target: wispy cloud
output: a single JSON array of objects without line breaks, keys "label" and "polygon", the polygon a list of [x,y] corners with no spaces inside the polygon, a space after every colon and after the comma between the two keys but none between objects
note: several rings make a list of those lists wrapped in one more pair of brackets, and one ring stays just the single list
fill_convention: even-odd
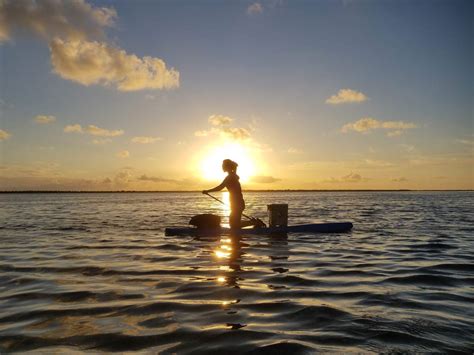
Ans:
[{"label": "wispy cloud", "polygon": [[92,142],[93,144],[98,145],[103,145],[108,144],[112,142],[112,139],[108,138],[104,138],[100,139],[94,139]]},{"label": "wispy cloud", "polygon": [[414,151],[416,149],[415,146],[407,144],[400,144],[400,146],[402,149],[404,151],[409,153]]},{"label": "wispy cloud", "polygon": [[407,178],[403,177],[399,177],[397,178],[392,178],[391,181],[394,182],[399,182],[399,183],[403,182],[407,182],[408,180]]},{"label": "wispy cloud", "polygon": [[85,130],[86,132],[92,135],[106,137],[111,137],[120,136],[124,134],[124,130],[109,130],[97,127],[98,126],[92,125],[88,125],[86,129]]},{"label": "wispy cloud", "polygon": [[386,161],[382,160],[378,160],[366,159],[364,161],[366,167],[377,168],[384,168],[393,167],[394,165],[393,163]]},{"label": "wispy cloud", "polygon": [[0,141],[2,141],[10,138],[11,136],[12,135],[8,132],[4,130],[0,129]]},{"label": "wispy cloud", "polygon": [[209,135],[209,131],[203,130],[197,130],[199,131],[195,131],[194,134],[197,137],[205,137]]},{"label": "wispy cloud", "polygon": [[113,179],[113,184],[114,184],[118,187],[127,187],[131,181],[131,180],[133,176],[129,169],[125,168],[116,173]]},{"label": "wispy cloud", "polygon": [[257,15],[263,13],[264,9],[263,5],[261,3],[257,2],[255,2],[247,7],[247,14],[250,15]]},{"label": "wispy cloud", "polygon": [[64,132],[69,133],[87,133],[91,135],[105,137],[113,137],[120,136],[124,134],[124,130],[112,130],[104,129],[94,125],[87,125],[89,126],[83,128],[82,126],[78,124],[73,124],[75,125],[69,125],[64,128]]},{"label": "wispy cloud", "polygon": [[134,137],[130,140],[134,143],[145,144],[149,144],[154,143],[157,141],[159,141],[163,139],[160,137],[139,136],[137,136],[135,137]]},{"label": "wispy cloud", "polygon": [[387,133],[390,136],[397,136],[401,135],[404,130],[416,128],[417,127],[414,123],[401,121],[383,121],[379,120],[369,117],[359,119],[358,121],[352,123],[348,123],[343,126],[341,130],[345,133],[351,131],[362,133],[368,133],[374,130],[380,129],[387,130],[395,130]]},{"label": "wispy cloud", "polygon": [[128,158],[130,155],[129,151],[125,150],[124,150],[122,151],[121,151],[117,153],[117,157],[122,158]]},{"label": "wispy cloud", "polygon": [[162,59],[146,56],[141,58],[111,44],[106,39],[105,30],[113,25],[118,13],[113,8],[105,7],[96,8],[83,0],[68,1],[52,0],[33,1],[25,0],[5,0],[0,3],[0,42],[9,40],[15,32],[32,33],[47,41],[50,49],[53,71],[63,78],[85,85],[99,84],[108,87],[114,87],[121,91],[133,91],[147,89],[171,89],[179,87],[179,71],[168,67]]},{"label": "wispy cloud", "polygon": [[332,177],[329,179],[323,181],[323,183],[358,183],[363,181],[367,181],[368,179],[361,176],[360,174],[351,172],[347,175],[337,178]]},{"label": "wispy cloud", "polygon": [[222,137],[228,138],[234,140],[246,140],[251,137],[251,133],[249,129],[240,127],[230,127],[229,124],[233,122],[233,119],[227,116],[223,115],[212,115],[208,118],[208,122],[213,126],[210,130],[199,130],[193,133],[196,137],[206,137],[210,135],[215,134],[219,135]]},{"label": "wispy cloud", "polygon": [[220,129],[220,134],[232,139],[237,140],[245,140],[249,138],[250,138],[251,134],[249,130],[245,128],[229,127],[225,127]]},{"label": "wispy cloud", "polygon": [[37,115],[34,119],[35,122],[39,124],[48,124],[56,121],[56,117],[51,115]]},{"label": "wispy cloud", "polygon": [[208,121],[211,125],[216,126],[224,126],[230,124],[233,120],[232,118],[227,116],[221,115],[211,115],[208,119]]},{"label": "wispy cloud", "polygon": [[401,130],[394,130],[396,131],[391,131],[386,134],[389,137],[397,137],[401,135],[402,135],[403,131]]},{"label": "wispy cloud", "polygon": [[474,149],[474,135],[470,135],[472,136],[467,138],[457,139],[456,142],[458,143],[471,148]]},{"label": "wispy cloud", "polygon": [[280,181],[281,181],[281,179],[273,177],[274,176],[254,176],[249,179],[253,182],[261,184],[267,184],[274,183]]},{"label": "wispy cloud", "polygon": [[354,103],[358,103],[363,102],[368,100],[367,96],[361,92],[355,90],[349,89],[340,89],[337,94],[333,95],[326,100],[327,105],[328,104],[335,104]]},{"label": "wispy cloud", "polygon": [[173,179],[169,179],[160,177],[148,176],[144,174],[145,175],[143,175],[136,179],[140,181],[145,181],[157,183],[167,183],[180,184],[183,182],[178,180]]},{"label": "wispy cloud", "polygon": [[287,152],[290,154],[301,154],[304,152],[301,150],[293,147],[289,147],[291,148],[288,148]]},{"label": "wispy cloud", "polygon": [[77,124],[73,124],[75,125],[69,125],[65,126],[64,131],[66,133],[83,133],[83,131],[81,125]]}]

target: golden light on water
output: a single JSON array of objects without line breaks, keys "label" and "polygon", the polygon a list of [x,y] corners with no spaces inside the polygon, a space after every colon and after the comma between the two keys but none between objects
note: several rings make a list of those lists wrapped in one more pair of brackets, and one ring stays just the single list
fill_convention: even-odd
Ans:
[{"label": "golden light on water", "polygon": [[201,171],[202,177],[208,180],[217,180],[222,178],[226,175],[222,170],[222,161],[225,159],[230,159],[238,163],[237,175],[238,174],[242,182],[248,181],[256,172],[256,163],[249,148],[242,144],[233,142],[228,142],[221,145],[213,146],[204,152],[203,156],[199,163]]},{"label": "golden light on water", "polygon": [[[221,195],[221,199],[224,203],[225,204],[221,204],[220,207],[222,211],[225,215],[229,215],[230,213],[230,204],[229,193],[228,191],[224,191]],[[221,239],[221,243],[229,243],[231,242],[229,238],[227,242],[226,240],[228,239]]]},{"label": "golden light on water", "polygon": [[232,245],[231,242],[233,241],[229,238],[221,238],[219,247],[215,250],[215,255],[220,259],[225,259],[229,258],[232,252]]},{"label": "golden light on water", "polygon": [[228,258],[230,256],[230,252],[221,250],[217,250],[216,249],[215,254],[219,259]]}]

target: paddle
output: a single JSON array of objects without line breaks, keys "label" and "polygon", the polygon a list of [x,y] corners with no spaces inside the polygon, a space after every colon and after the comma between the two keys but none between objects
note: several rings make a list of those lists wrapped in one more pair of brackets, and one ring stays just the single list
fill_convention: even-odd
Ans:
[{"label": "paddle", "polygon": [[[253,218],[243,213],[242,212],[242,216],[243,216],[248,219],[252,221],[254,221],[256,220],[262,223],[266,227],[265,223],[259,219],[257,218]],[[210,194],[206,192],[204,194],[210,197],[224,205],[226,205],[223,201]]]}]

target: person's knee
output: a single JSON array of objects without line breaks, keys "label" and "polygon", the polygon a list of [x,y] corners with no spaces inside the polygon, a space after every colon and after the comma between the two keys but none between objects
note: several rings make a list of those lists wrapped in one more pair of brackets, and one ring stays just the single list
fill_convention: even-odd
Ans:
[{"label": "person's knee", "polygon": [[239,216],[231,215],[229,219],[229,223],[230,227],[234,229],[239,228],[240,228],[240,220]]}]

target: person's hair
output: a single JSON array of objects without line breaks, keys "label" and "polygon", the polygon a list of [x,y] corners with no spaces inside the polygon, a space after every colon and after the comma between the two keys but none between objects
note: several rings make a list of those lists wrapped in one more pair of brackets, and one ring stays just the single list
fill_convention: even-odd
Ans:
[{"label": "person's hair", "polygon": [[238,165],[237,163],[229,159],[225,159],[222,164],[223,166],[223,170],[227,172],[236,172]]}]

